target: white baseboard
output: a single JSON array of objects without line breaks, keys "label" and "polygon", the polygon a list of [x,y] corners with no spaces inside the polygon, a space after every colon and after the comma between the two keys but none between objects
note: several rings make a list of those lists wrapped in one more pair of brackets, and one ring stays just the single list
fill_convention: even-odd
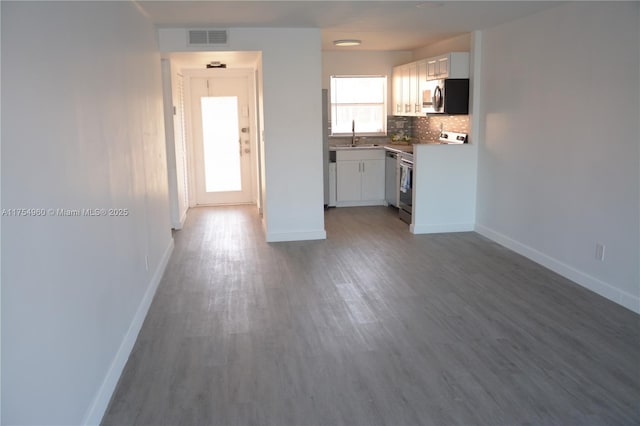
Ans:
[{"label": "white baseboard", "polygon": [[266,218],[264,215],[261,218],[262,231],[263,230],[265,236],[265,240],[269,241],[268,240],[267,237],[268,234],[267,229]]},{"label": "white baseboard", "polygon": [[437,225],[429,224],[410,224],[410,231],[414,234],[444,233],[455,232],[466,232],[473,231],[475,227],[473,223],[465,223],[461,224],[435,224]]},{"label": "white baseboard", "polygon": [[174,240],[171,239],[151,280],[117,352],[105,377],[92,403],[84,417],[82,423],[84,425],[99,425],[104,415],[116,386],[124,368],[135,343],[156,291],[166,268],[174,247]]},{"label": "white baseboard", "polygon": [[326,230],[318,230],[316,231],[309,231],[287,232],[266,232],[266,242],[281,242],[292,241],[315,240],[319,240],[326,239]]},{"label": "white baseboard", "polygon": [[476,225],[476,232],[510,249],[517,253],[526,257],[592,291],[632,311],[640,314],[640,297],[632,294],[628,293],[572,267],[533,248],[521,243],[487,227],[480,225]]},{"label": "white baseboard", "polygon": [[188,209],[182,213],[181,217],[177,220],[172,220],[172,229],[177,230],[181,230],[184,226],[185,220],[186,222],[187,213]]}]

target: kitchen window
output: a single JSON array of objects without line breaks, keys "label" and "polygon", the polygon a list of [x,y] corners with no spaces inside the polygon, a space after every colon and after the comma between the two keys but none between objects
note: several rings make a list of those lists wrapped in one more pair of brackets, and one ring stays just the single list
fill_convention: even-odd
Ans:
[{"label": "kitchen window", "polygon": [[332,135],[337,136],[351,135],[354,128],[357,135],[373,136],[386,135],[387,108],[386,104],[387,94],[387,78],[383,76],[331,76],[331,121]]}]

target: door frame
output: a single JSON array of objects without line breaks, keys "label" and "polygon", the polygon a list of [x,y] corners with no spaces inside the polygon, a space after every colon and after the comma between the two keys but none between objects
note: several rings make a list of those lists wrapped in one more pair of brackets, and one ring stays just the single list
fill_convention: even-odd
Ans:
[{"label": "door frame", "polygon": [[[248,91],[249,123],[250,130],[249,135],[251,155],[250,162],[250,184],[251,202],[248,204],[257,204],[258,188],[258,145],[257,104],[255,78],[255,70],[250,68],[218,69],[189,69],[183,70],[185,103],[185,113],[187,148],[188,171],[189,188],[196,188],[196,155],[195,143],[193,135],[193,119],[191,87],[191,78],[203,78],[214,79],[218,76],[224,75],[228,77],[241,77],[246,78]],[[193,190],[188,193],[190,207],[198,207],[196,193]]]}]

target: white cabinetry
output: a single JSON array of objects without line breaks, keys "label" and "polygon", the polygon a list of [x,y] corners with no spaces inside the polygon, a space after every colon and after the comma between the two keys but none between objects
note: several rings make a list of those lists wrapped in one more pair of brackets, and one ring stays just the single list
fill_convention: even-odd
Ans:
[{"label": "white cabinetry", "polygon": [[469,52],[452,52],[447,54],[427,59],[427,80],[449,78],[469,78]]},{"label": "white cabinetry", "polygon": [[350,201],[360,201],[362,198],[362,172],[362,161],[360,160],[336,161],[337,187],[337,206],[341,206],[343,202]]},{"label": "white cabinetry", "polygon": [[403,115],[404,110],[404,106],[402,103],[402,91],[403,75],[403,71],[402,66],[397,66],[393,68],[393,78],[392,76],[393,84],[393,90],[392,94],[393,104],[393,115]]},{"label": "white cabinetry", "polygon": [[418,86],[418,75],[417,62],[414,62],[408,65],[409,74],[408,78],[409,82],[409,108],[408,115],[414,116],[419,110],[416,109],[417,104],[418,92],[417,94]]},{"label": "white cabinetry", "polygon": [[[362,200],[366,202],[372,202],[378,205],[383,205],[385,197],[385,166],[384,155],[383,155],[381,159],[362,160]],[[384,150],[379,152],[383,154]]]},{"label": "white cabinetry", "polygon": [[448,78],[469,78],[469,52],[452,52],[443,55],[393,67],[393,114],[399,116],[423,116],[422,109],[422,96],[424,81]]},{"label": "white cabinetry", "polygon": [[385,196],[385,151],[381,149],[359,149],[357,150],[342,150],[336,152],[337,196],[337,207],[376,205],[383,205]]},{"label": "white cabinetry", "polygon": [[412,109],[412,103],[411,99],[412,95],[411,78],[412,73],[415,74],[413,64],[407,64],[402,67],[402,82],[403,86],[402,97],[404,109],[404,115],[411,115]]},{"label": "white cabinetry", "polygon": [[417,116],[423,116],[422,109],[424,84],[427,79],[427,60],[422,60],[417,62],[417,75],[415,87],[416,97],[415,96],[414,114]]},{"label": "white cabinetry", "polygon": [[394,67],[393,72],[393,111],[394,115],[407,116],[422,116],[422,83],[427,80],[426,76],[427,72],[427,60],[423,60]]},{"label": "white cabinetry", "polygon": [[409,115],[412,110],[412,95],[413,97],[411,81],[412,83],[412,75],[415,80],[415,70],[412,63],[394,67],[393,78],[394,83],[393,90],[393,96],[395,108],[394,111],[394,115]]}]

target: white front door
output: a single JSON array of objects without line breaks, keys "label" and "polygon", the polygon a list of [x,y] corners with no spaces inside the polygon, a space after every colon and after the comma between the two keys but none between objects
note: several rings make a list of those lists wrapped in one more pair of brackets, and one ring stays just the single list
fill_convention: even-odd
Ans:
[{"label": "white front door", "polygon": [[192,129],[195,166],[195,200],[198,205],[242,204],[254,202],[252,172],[250,127],[251,119],[249,100],[250,74],[242,75],[224,70],[216,70],[216,77],[192,77],[190,81],[191,91],[191,103]]}]

